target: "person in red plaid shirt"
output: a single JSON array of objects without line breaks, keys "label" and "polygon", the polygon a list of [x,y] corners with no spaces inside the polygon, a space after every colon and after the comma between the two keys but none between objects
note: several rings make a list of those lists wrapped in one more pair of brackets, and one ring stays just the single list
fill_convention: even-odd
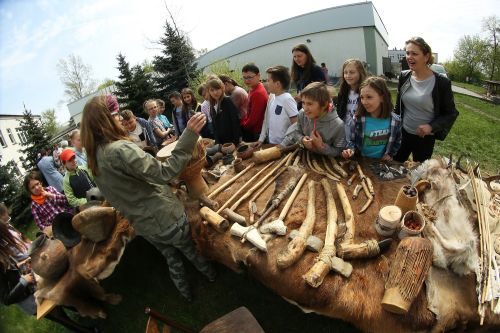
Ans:
[{"label": "person in red plaid shirt", "polygon": [[65,195],[58,192],[54,187],[50,186],[43,188],[39,172],[35,171],[31,171],[24,177],[24,188],[31,194],[32,202],[31,209],[36,225],[42,230],[51,225],[57,215],[62,212],[68,212],[72,214],[74,213],[73,209],[70,207]]}]

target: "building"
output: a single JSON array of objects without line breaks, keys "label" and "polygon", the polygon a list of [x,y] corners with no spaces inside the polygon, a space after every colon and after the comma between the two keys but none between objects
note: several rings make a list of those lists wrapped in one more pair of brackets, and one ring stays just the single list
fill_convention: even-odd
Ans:
[{"label": "building", "polygon": [[79,99],[68,104],[67,105],[70,115],[71,119],[75,126],[75,128],[79,128],[82,116],[83,109],[88,100],[95,96],[103,95],[108,94],[112,94],[115,90],[115,86],[111,85],[95,92],[87,95]]},{"label": "building", "polygon": [[301,15],[278,22],[249,33],[220,46],[201,56],[197,60],[199,68],[206,70],[210,65],[227,58],[231,67],[240,67],[249,62],[254,62],[262,71],[271,66],[280,65],[291,66],[292,60],[291,50],[295,45],[303,43],[308,46],[318,64],[324,62],[329,69],[329,75],[334,76],[340,75],[341,67],[344,61],[349,58],[356,58],[367,63],[367,69],[374,74],[383,74],[383,57],[387,57],[388,41],[388,33],[372,2],[364,2],[329,8]]},{"label": "building", "polygon": [[[8,115],[0,114],[0,141],[1,145],[0,150],[0,164],[3,165],[12,160],[16,163],[19,173],[23,174],[25,171],[19,158],[23,155],[18,151],[23,148],[21,144],[26,143],[27,139],[26,135],[20,130],[20,122],[23,118],[23,115]],[[41,116],[37,115],[31,115],[36,120],[41,121]]]}]

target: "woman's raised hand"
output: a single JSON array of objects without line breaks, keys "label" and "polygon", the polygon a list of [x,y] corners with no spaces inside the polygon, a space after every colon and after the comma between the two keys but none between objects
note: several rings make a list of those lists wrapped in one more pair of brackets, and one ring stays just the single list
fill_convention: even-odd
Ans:
[{"label": "woman's raised hand", "polygon": [[187,127],[197,134],[199,134],[203,127],[205,126],[206,122],[206,116],[202,113],[197,113],[191,117],[188,121],[187,123]]}]

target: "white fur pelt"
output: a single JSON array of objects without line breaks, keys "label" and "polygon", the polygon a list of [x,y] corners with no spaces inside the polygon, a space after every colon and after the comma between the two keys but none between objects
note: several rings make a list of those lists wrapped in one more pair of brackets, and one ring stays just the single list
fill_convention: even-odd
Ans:
[{"label": "white fur pelt", "polygon": [[477,272],[479,265],[479,258],[477,248],[478,238],[472,227],[469,211],[458,201],[458,193],[456,185],[451,173],[444,161],[433,159],[424,162],[418,169],[419,176],[423,179],[427,179],[431,183],[431,188],[424,193],[424,202],[436,212],[436,218],[434,223],[429,223],[424,230],[424,235],[433,243],[433,265],[451,270],[457,274],[464,275]]}]

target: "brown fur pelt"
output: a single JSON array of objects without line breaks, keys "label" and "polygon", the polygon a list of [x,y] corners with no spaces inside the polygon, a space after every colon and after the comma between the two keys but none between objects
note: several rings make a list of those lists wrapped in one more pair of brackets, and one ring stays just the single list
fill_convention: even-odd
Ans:
[{"label": "brown fur pelt", "polygon": [[68,251],[69,267],[66,273],[57,281],[43,280],[38,280],[38,288],[35,294],[38,304],[47,298],[59,305],[74,307],[80,315],[85,316],[105,318],[106,314],[104,308],[104,303],[116,304],[120,302],[122,296],[115,294],[107,294],[97,281],[110,275],[118,263],[128,241],[134,236],[134,231],[127,219],[118,214],[116,216],[117,221],[110,236],[107,240],[97,243],[83,238],[80,243]]},{"label": "brown fur pelt", "polygon": [[[397,244],[396,237],[389,250],[381,256],[371,259],[350,261],[354,268],[351,276],[347,279],[330,271],[320,287],[316,289],[308,286],[302,277],[313,265],[317,254],[307,251],[295,265],[283,270],[278,269],[276,262],[277,255],[288,243],[287,237],[277,237],[267,242],[268,254],[259,251],[248,243],[242,244],[238,238],[230,235],[229,231],[221,234],[209,226],[202,224],[197,203],[188,202],[186,206],[192,228],[193,237],[198,247],[204,255],[217,261],[238,272],[245,269],[253,276],[279,295],[295,303],[303,309],[351,322],[363,331],[384,332],[429,331],[436,323],[435,315],[427,309],[425,288],[420,292],[406,316],[401,316],[384,311],[381,306],[385,282]],[[354,244],[369,239],[383,239],[375,232],[374,223],[380,207],[394,203],[397,193],[406,180],[402,179],[388,182],[379,182],[367,167],[368,163],[363,163],[363,170],[373,181],[376,195],[373,203],[363,215],[357,213],[367,200],[363,191],[357,200],[352,200],[352,192],[359,179],[352,185],[345,188],[355,216],[355,233]],[[289,232],[299,228],[305,216],[307,201],[307,187],[303,186],[285,220]],[[316,223],[312,234],[324,240],[326,228],[326,208],[323,190],[319,184],[316,187]],[[226,190],[217,195],[214,199],[223,204],[228,198],[260,169],[266,164],[256,167],[238,180]],[[343,211],[337,193],[333,192],[338,212],[339,230],[337,242],[345,230]],[[237,208],[237,213],[248,217],[247,200]],[[468,307],[475,310],[478,300],[472,299],[469,304],[455,304],[455,307]],[[212,190],[233,176],[228,173],[220,179],[219,183],[212,186]],[[460,320],[474,324],[478,322],[478,316],[467,318],[460,318]],[[274,220],[279,214],[285,203],[284,201],[268,220]],[[283,185],[291,175],[287,170],[279,179]],[[322,177],[307,169],[310,178],[319,181]],[[467,288],[475,289],[474,281],[468,281]]]}]

